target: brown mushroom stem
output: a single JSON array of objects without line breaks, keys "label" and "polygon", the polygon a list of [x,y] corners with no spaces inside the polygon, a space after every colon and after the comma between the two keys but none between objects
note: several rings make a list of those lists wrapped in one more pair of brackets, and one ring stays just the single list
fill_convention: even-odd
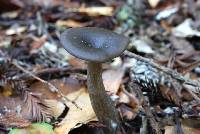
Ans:
[{"label": "brown mushroom stem", "polygon": [[115,134],[117,129],[121,128],[120,127],[120,124],[119,115],[116,109],[115,108],[113,103],[111,99],[107,94],[104,87],[102,77],[102,68],[101,63],[92,62],[88,62],[88,70],[87,74],[88,78],[87,79],[88,85],[88,89],[91,102],[93,108],[99,121],[106,125],[109,129],[109,134]]}]

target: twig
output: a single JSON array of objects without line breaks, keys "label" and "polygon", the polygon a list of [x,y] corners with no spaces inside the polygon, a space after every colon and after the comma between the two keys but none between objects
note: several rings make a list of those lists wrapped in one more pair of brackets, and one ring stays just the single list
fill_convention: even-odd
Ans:
[{"label": "twig", "polygon": [[150,109],[149,103],[149,99],[148,98],[144,96],[144,102],[143,106],[147,117],[147,119],[149,119],[151,127],[152,127],[156,134],[162,134],[161,129],[160,131],[159,126],[154,117]]},{"label": "twig", "polygon": [[158,64],[157,64],[151,60],[148,59],[135,54],[128,51],[125,51],[124,54],[130,57],[134,58],[138,60],[146,63],[149,64],[153,67],[159,70],[160,70],[165,73],[169,75],[173,78],[177,80],[182,83],[190,85],[197,87],[199,87],[199,91],[200,89],[200,83],[196,81],[189,79],[183,76],[179,73],[171,69],[167,68],[163,66],[161,66]]},{"label": "twig", "polygon": [[[193,93],[194,89],[191,90],[191,87],[188,87],[188,85],[183,84],[183,88],[184,87],[186,91],[190,93],[194,99],[196,99],[200,104],[200,99],[194,92]],[[194,87],[193,86],[193,88],[194,88]]]},{"label": "twig", "polygon": [[76,103],[65,96],[61,91],[62,90],[60,90],[52,84],[51,83],[44,80],[34,75],[34,74],[20,66],[17,62],[18,61],[14,59],[13,61],[12,59],[12,64],[14,65],[19,69],[28,74],[37,80],[47,85],[51,90],[51,91],[59,93],[65,100],[70,102],[76,106],[77,108],[81,109]]},{"label": "twig", "polygon": [[148,127],[148,123],[147,118],[148,117],[142,116],[142,127],[140,129],[140,134],[147,134],[148,133],[148,129],[147,131]]},{"label": "twig", "polygon": [[177,134],[184,134],[183,127],[182,129],[181,122],[178,115],[178,111],[175,110],[174,116],[175,120],[175,122],[176,126],[175,124]]},{"label": "twig", "polygon": [[[67,66],[69,67],[61,68],[46,68],[33,73],[32,74],[38,77],[43,77],[44,75],[51,74],[57,74],[62,73],[62,75],[69,74],[73,73],[71,74],[77,73],[86,74],[86,69],[76,68],[71,68],[71,66]],[[14,77],[17,79],[22,79],[31,80],[32,78],[32,76],[28,75],[26,74],[28,73],[22,73],[24,74],[20,74]]]},{"label": "twig", "polygon": [[182,74],[185,74],[197,67],[200,66],[200,60],[198,60],[196,61],[185,68],[181,70]]}]

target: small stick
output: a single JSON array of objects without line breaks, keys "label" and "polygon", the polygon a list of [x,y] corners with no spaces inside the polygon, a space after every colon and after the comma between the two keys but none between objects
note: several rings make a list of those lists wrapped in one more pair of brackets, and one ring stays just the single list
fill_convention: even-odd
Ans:
[{"label": "small stick", "polygon": [[59,89],[49,82],[46,81],[36,76],[32,73],[29,71],[25,69],[16,62],[18,61],[14,59],[13,61],[12,59],[12,64],[14,65],[19,69],[28,74],[37,80],[45,84],[49,87],[51,91],[59,93],[65,100],[70,102],[76,106],[77,108],[81,109],[76,103],[65,96]]},{"label": "small stick", "polygon": [[198,60],[194,62],[185,68],[181,70],[182,74],[185,74],[197,67],[200,66],[200,60]]},{"label": "small stick", "polygon": [[125,51],[124,54],[131,57],[143,62],[144,62],[151,65],[152,67],[156,68],[169,75],[173,78],[181,82],[182,83],[190,85],[197,87],[199,87],[199,91],[200,89],[200,83],[196,81],[189,79],[187,79],[187,78],[183,76],[179,73],[163,66],[161,66],[158,64],[157,64],[151,60],[148,59],[135,54],[128,51]]},{"label": "small stick", "polygon": [[151,127],[152,127],[156,134],[162,134],[161,129],[160,131],[159,126],[154,117],[150,109],[149,102],[149,101],[148,97],[144,96],[145,98],[144,97],[144,102],[143,107],[146,114],[147,119],[149,119]]}]

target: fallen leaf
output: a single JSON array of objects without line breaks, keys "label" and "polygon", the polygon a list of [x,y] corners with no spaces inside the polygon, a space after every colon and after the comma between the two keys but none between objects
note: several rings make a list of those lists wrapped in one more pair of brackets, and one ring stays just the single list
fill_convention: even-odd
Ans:
[{"label": "fallen leaf", "polygon": [[[200,129],[198,128],[193,128],[183,125],[182,126],[183,130],[185,134],[199,134],[200,133]],[[165,134],[176,134],[176,131],[175,126],[165,126]]]},{"label": "fallen leaf", "polygon": [[130,101],[128,105],[130,106],[135,113],[138,112],[140,103],[138,99],[137,97],[136,99],[136,94],[132,93],[127,92],[129,91],[124,90],[124,93],[128,96]]},{"label": "fallen leaf", "polygon": [[75,68],[79,68],[86,69],[87,68],[87,64],[86,66],[85,61],[74,57],[73,57],[69,59],[68,60],[69,64]]},{"label": "fallen leaf", "polygon": [[148,0],[148,2],[152,8],[154,8],[159,4],[160,0]]},{"label": "fallen leaf", "polygon": [[5,114],[1,113],[0,116],[0,123],[1,127],[8,129],[11,128],[15,127],[19,128],[28,126],[32,123],[30,121],[25,119],[22,117],[18,115],[16,114],[18,113],[12,112],[6,112]]},{"label": "fallen leaf", "polygon": [[116,94],[117,93],[122,81],[122,79],[124,75],[124,70],[121,68],[116,68],[118,69],[113,69],[107,70],[103,72],[102,77],[105,88],[105,90],[111,92],[111,93]]},{"label": "fallen leaf", "polygon": [[195,51],[194,47],[192,46],[190,42],[182,38],[178,38],[173,36],[169,38],[170,42],[174,45],[173,46],[177,53],[185,54],[192,53]]},{"label": "fallen leaf", "polygon": [[[35,95],[34,94],[27,91],[25,91],[23,97],[18,95],[17,97],[7,97],[1,96],[0,99],[0,105],[1,111],[0,109],[0,114],[4,115],[4,113],[10,112],[14,113],[24,120],[33,121],[48,121],[52,118],[48,109],[44,104],[43,101],[39,96]],[[18,124],[18,120],[20,120],[16,117],[17,118],[10,118],[12,119],[10,125],[13,124]],[[6,121],[1,122],[1,124],[2,127],[6,126],[7,124],[4,124]],[[8,122],[9,122],[9,120],[7,121]],[[14,126],[17,127],[19,126]]]},{"label": "fallen leaf", "polygon": [[6,12],[1,14],[2,18],[7,19],[12,19],[16,18],[19,14],[19,12],[17,11],[13,11],[9,12]]},{"label": "fallen leaf", "polygon": [[148,42],[142,39],[138,39],[132,38],[131,40],[131,44],[130,45],[134,46],[138,52],[141,52],[149,54],[153,54],[154,52],[150,45],[149,43],[148,45]]},{"label": "fallen leaf", "polygon": [[61,116],[62,114],[62,116],[61,119],[64,115],[65,117],[68,111],[65,112],[65,108],[67,110],[68,109],[64,103],[60,101],[51,99],[46,99],[45,98],[44,103],[48,108],[49,106],[49,111],[50,111],[52,116],[55,118],[57,118]]},{"label": "fallen leaf", "polygon": [[118,93],[119,97],[119,103],[126,103],[126,104],[130,103],[130,100],[128,96],[122,91],[121,91]]},{"label": "fallen leaf", "polygon": [[172,30],[172,34],[175,36],[180,37],[184,37],[182,38],[186,37],[190,37],[195,36],[200,37],[200,31],[193,29],[192,26],[193,21],[190,19],[186,19],[186,20],[174,28]]},{"label": "fallen leaf", "polygon": [[120,113],[123,119],[127,120],[131,120],[135,118],[137,116],[137,112],[135,112],[132,110],[133,109],[124,104],[122,104],[119,106],[120,112]]},{"label": "fallen leaf", "polygon": [[185,134],[200,134],[200,128],[192,128],[185,126],[183,126],[183,131],[184,129]]},{"label": "fallen leaf", "polygon": [[69,102],[66,102],[66,103],[69,108],[68,114],[67,115],[59,125],[59,126],[55,128],[55,130],[56,134],[67,134],[72,128],[76,126],[76,124],[81,123],[86,123],[91,120],[95,118],[96,117],[92,107],[91,104],[90,100],[89,95],[86,91],[87,90],[83,88],[79,90],[79,91],[68,94],[67,96],[70,100],[74,100],[78,107],[77,107],[73,104]]},{"label": "fallen leaf", "polygon": [[[55,79],[48,82],[52,83],[55,86],[65,95],[66,95],[73,92],[79,91],[79,90],[81,87],[80,83],[77,79],[70,77],[66,77],[68,78],[59,79]],[[43,99],[51,99],[60,100],[61,98],[61,97],[58,93],[52,92],[51,91],[47,85],[43,83],[39,82],[35,82],[37,83],[32,84],[30,88],[31,92],[33,92],[37,94],[41,94],[43,97]]]},{"label": "fallen leaf", "polygon": [[178,10],[178,8],[176,7],[170,7],[172,8],[168,8],[161,11],[157,14],[155,18],[156,18],[156,20],[166,19],[167,18],[173,14],[175,14]]},{"label": "fallen leaf", "polygon": [[163,134],[176,134],[176,132],[174,131],[176,131],[174,126],[165,126],[165,133]]},{"label": "fallen leaf", "polygon": [[27,27],[23,26],[19,26],[15,25],[13,26],[7,30],[6,31],[6,35],[10,35],[21,34],[21,33],[26,31]]},{"label": "fallen leaf", "polygon": [[79,12],[86,13],[91,16],[99,16],[97,15],[111,16],[113,15],[113,9],[114,11],[113,7],[90,7],[84,8],[86,7],[80,7],[78,10]]},{"label": "fallen leaf", "polygon": [[76,126],[77,127],[73,129],[68,133],[71,134],[79,134],[81,132],[83,134],[104,134],[104,129],[106,129],[106,126],[97,121],[91,121],[86,124],[80,124]]},{"label": "fallen leaf", "polygon": [[37,49],[41,47],[47,40],[47,37],[48,36],[44,35],[43,36],[39,38],[35,38],[31,45],[30,53],[31,51],[31,53],[36,50],[37,52]]},{"label": "fallen leaf", "polygon": [[163,97],[173,102],[177,105],[180,106],[181,102],[182,104],[181,96],[178,92],[177,89],[171,88],[165,86],[161,86],[160,84],[160,90]]},{"label": "fallen leaf", "polygon": [[[33,93],[38,94],[41,96],[44,96],[41,98],[43,98],[45,103],[44,104],[49,107],[48,109],[53,117],[61,119],[67,114],[68,110],[68,106],[62,101],[62,97],[59,93],[51,91],[48,86],[43,83],[39,82],[35,82],[37,83],[32,84],[30,88],[30,89]],[[78,92],[81,87],[80,83],[77,79],[70,77],[62,79],[55,79],[48,82],[52,83],[55,86],[61,91],[63,95],[67,96],[69,94],[74,92]],[[62,117],[59,116],[63,115],[62,116]]]},{"label": "fallen leaf", "polygon": [[40,50],[45,51],[47,50],[53,53],[57,53],[58,46],[55,44],[48,41],[44,42],[45,43],[41,46],[43,47],[40,47]]},{"label": "fallen leaf", "polygon": [[167,21],[163,20],[160,21],[161,26],[165,29],[166,32],[171,32],[172,27],[171,26]]},{"label": "fallen leaf", "polygon": [[68,19],[70,20],[59,20],[56,22],[56,26],[63,27],[83,27],[87,25],[86,23],[82,23],[77,21],[72,20]]}]

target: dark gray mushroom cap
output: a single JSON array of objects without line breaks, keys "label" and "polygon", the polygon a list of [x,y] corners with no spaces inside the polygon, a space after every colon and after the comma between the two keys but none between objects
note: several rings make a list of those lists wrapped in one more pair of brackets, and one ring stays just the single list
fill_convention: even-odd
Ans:
[{"label": "dark gray mushroom cap", "polygon": [[61,42],[64,47],[68,52],[74,56],[84,60],[98,62],[104,62],[116,57],[120,55],[126,48],[128,46],[129,40],[128,38],[122,35],[120,35],[111,31],[100,28],[88,27],[85,27],[81,28],[72,28],[68,29],[61,34]]}]

